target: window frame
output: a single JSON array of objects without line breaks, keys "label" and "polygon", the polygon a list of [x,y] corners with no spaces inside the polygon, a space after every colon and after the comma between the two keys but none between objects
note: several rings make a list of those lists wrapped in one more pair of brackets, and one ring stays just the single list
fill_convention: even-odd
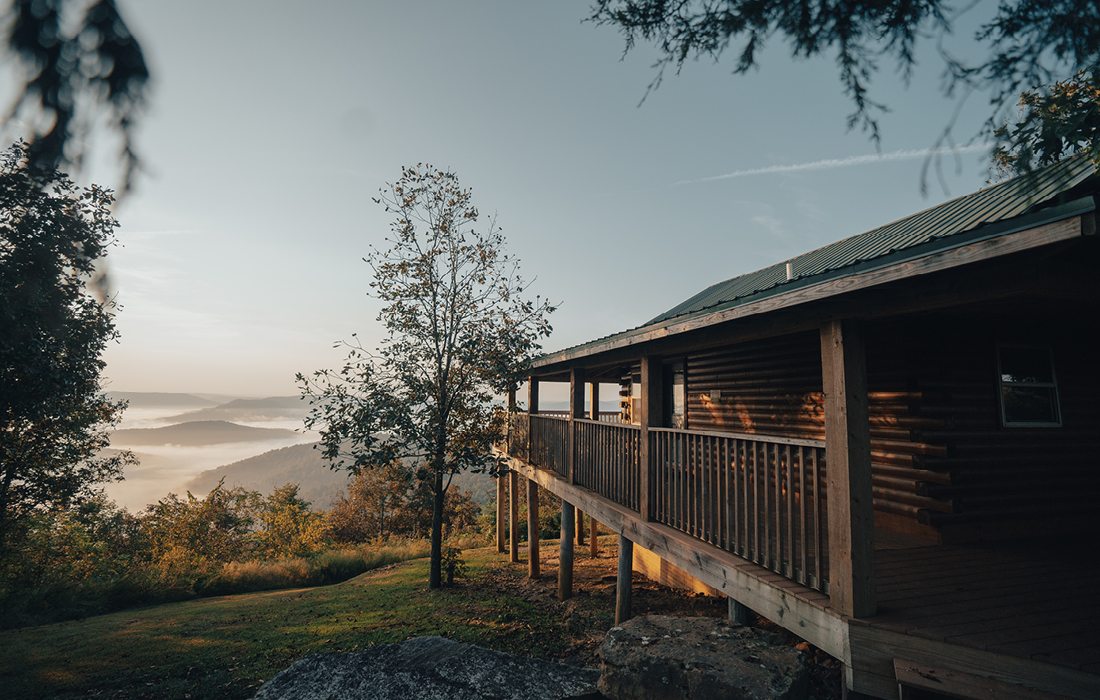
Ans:
[{"label": "window frame", "polygon": [[[996,344],[996,371],[998,404],[1000,409],[1001,427],[1006,428],[1059,428],[1063,426],[1063,417],[1060,402],[1060,394],[1054,358],[1053,350],[1049,344],[1020,343],[1006,342]],[[1053,404],[1056,421],[1009,421],[1006,411],[1004,392],[1004,386],[1014,386],[1051,389],[1053,393]],[[1017,349],[1039,351],[1045,352],[1050,371],[1051,380],[1047,382],[1026,382],[1004,381],[1002,367],[1002,353],[1003,349]]]}]

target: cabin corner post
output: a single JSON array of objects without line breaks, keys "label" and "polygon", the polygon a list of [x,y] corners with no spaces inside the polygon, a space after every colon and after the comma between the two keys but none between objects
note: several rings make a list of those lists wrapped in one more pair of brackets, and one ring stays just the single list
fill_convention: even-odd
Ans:
[{"label": "cabin corner post", "polygon": [[829,587],[830,603],[833,608],[850,617],[870,617],[876,610],[873,574],[873,549],[874,527],[865,347],[861,329],[856,322],[836,320],[825,323],[820,330],[823,389],[825,400],[826,483],[829,559]]},{"label": "cabin corner post", "polygon": [[641,358],[640,384],[641,388],[639,425],[640,429],[639,454],[639,510],[642,520],[652,520],[651,493],[651,477],[653,466],[650,451],[649,427],[659,427],[664,424],[663,407],[662,367],[659,359],[646,355]]},{"label": "cabin corner post", "polygon": [[570,389],[569,388],[568,443],[567,455],[568,463],[568,481],[572,484],[576,483],[575,473],[576,451],[576,419],[584,417],[584,401],[585,373],[583,368],[572,368],[569,375]]},{"label": "cabin corner post", "polygon": [[528,578],[537,579],[540,574],[539,533],[539,485],[534,480],[526,479],[527,485],[527,526],[529,567],[528,568]]}]

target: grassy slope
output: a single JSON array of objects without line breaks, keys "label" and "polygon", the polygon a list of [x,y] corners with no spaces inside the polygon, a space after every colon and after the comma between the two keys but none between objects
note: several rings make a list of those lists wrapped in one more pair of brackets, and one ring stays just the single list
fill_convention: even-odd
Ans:
[{"label": "grassy slope", "polygon": [[438,634],[495,648],[546,656],[562,655],[570,646],[569,633],[560,615],[549,615],[520,587],[493,585],[499,575],[500,557],[489,548],[466,552],[470,575],[466,585],[433,593],[426,590],[427,560],[421,559],[378,570],[337,585],[204,599],[127,611],[76,621],[0,633],[0,685],[7,697],[59,697],[95,694],[108,697],[248,697],[266,679],[304,654],[321,651],[348,651],[375,643],[399,641],[412,636]]}]

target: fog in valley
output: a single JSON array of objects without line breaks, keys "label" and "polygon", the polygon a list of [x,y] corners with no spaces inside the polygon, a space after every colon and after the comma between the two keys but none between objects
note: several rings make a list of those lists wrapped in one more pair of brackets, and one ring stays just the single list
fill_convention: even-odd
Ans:
[{"label": "fog in valley", "polygon": [[[308,406],[295,396],[248,399],[222,395],[119,392],[112,395],[130,402],[118,430],[112,436],[111,449],[131,449],[141,462],[126,469],[125,480],[105,486],[107,495],[131,511],[139,510],[173,492],[182,495],[189,490],[196,495],[204,495],[212,485],[209,481],[193,483],[203,472],[291,446],[317,442],[319,435],[303,430],[303,418]],[[237,485],[231,471],[227,475],[226,485]]]}]

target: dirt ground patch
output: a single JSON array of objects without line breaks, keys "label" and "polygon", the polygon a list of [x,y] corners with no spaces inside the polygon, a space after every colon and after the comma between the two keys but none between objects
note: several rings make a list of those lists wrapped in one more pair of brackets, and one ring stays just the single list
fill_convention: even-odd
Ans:
[{"label": "dirt ground patch", "polygon": [[[540,550],[540,576],[534,580],[527,577],[527,550],[521,546],[519,563],[508,563],[506,554],[500,554],[501,566],[475,583],[494,595],[518,595],[550,617],[560,616],[568,633],[569,644],[558,656],[564,661],[585,666],[598,666],[598,649],[608,629],[613,626],[616,570],[618,553],[617,537],[604,535],[599,538],[598,556],[592,557],[588,544],[575,546],[573,598],[563,602],[557,600],[557,588],[559,543],[555,540],[541,542]],[[656,615],[726,617],[728,613],[727,599],[673,589],[659,584],[635,572],[633,580],[632,609],[633,615]],[[809,656],[812,662],[812,697],[830,700],[841,697],[841,666],[835,659],[765,619],[756,615],[752,625],[781,634],[791,646],[797,647]]]}]

